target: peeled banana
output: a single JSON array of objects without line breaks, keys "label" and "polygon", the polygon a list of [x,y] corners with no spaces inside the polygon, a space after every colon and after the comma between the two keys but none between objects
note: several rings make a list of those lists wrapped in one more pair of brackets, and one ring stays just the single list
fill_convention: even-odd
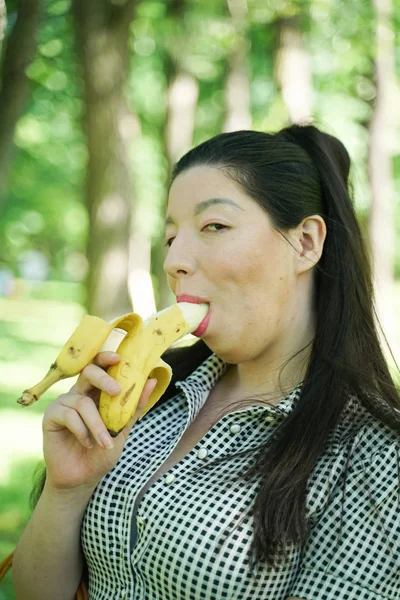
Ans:
[{"label": "peeled banana", "polygon": [[159,357],[174,343],[185,335],[195,331],[208,312],[209,304],[195,304],[182,302],[171,306],[155,314],[145,321],[137,313],[130,313],[122,316],[109,323],[97,317],[86,315],[66,343],[45,377],[33,387],[24,391],[18,401],[22,406],[27,406],[38,400],[42,394],[58,381],[79,374],[95,357],[114,328],[126,330],[127,334],[118,346],[117,351],[121,358],[117,364],[109,367],[107,371],[110,376],[117,380],[121,387],[121,392],[116,396],[111,396],[102,390],[100,397],[99,409],[100,415],[111,435],[117,435],[129,421],[135,412],[147,378],[157,378],[157,383],[140,418],[157,402],[168,386],[172,376],[172,368]]}]

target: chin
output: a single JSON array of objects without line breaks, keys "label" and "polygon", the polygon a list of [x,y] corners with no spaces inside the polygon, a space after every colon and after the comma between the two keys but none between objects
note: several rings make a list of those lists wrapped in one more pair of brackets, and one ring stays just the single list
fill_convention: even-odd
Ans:
[{"label": "chin", "polygon": [[220,359],[227,363],[232,364],[238,364],[247,360],[250,360],[254,357],[244,355],[243,350],[238,347],[230,348],[218,346],[217,344],[207,343],[206,339],[203,339],[204,343],[209,347],[211,351],[217,355]]}]

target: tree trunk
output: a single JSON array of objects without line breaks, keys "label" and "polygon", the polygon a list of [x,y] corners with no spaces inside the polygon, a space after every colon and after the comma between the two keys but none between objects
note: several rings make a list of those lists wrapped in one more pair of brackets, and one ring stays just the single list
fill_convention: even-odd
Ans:
[{"label": "tree trunk", "polygon": [[[168,161],[170,173],[174,163],[192,146],[195,121],[195,113],[198,97],[198,85],[196,80],[190,75],[182,71],[178,69],[170,74],[167,93],[167,114],[165,130],[165,150]],[[164,245],[164,231],[156,243],[154,254],[154,270],[158,280],[158,300],[159,310],[163,309],[176,301],[169,287],[163,265],[166,253]],[[165,194],[165,203],[162,209],[163,219],[167,208],[167,194]]]},{"label": "tree trunk", "polygon": [[[12,155],[14,130],[18,120],[23,113],[30,89],[30,81],[26,74],[26,69],[34,58],[36,51],[36,32],[39,24],[40,8],[40,0],[19,0],[17,8],[17,18],[14,26],[4,45],[0,74],[1,87],[0,92],[0,215],[4,204],[8,170]],[[5,9],[4,0],[0,0],[0,42],[2,35],[1,28],[5,18]]]},{"label": "tree trunk", "polygon": [[5,0],[0,0],[0,55],[1,57],[2,44],[6,27],[7,21],[7,12],[5,2]]},{"label": "tree trunk", "polygon": [[306,121],[312,116],[312,75],[310,58],[304,46],[303,37],[301,29],[301,14],[292,17],[282,18],[277,21],[279,44],[276,60],[275,75],[281,91],[283,100],[288,112],[290,121],[295,124]]},{"label": "tree trunk", "polygon": [[[174,163],[192,146],[195,123],[195,114],[199,91],[197,82],[193,76],[180,68],[179,61],[169,56],[164,60],[164,68],[167,78],[167,113],[164,134],[164,141],[165,151],[168,161],[170,173]],[[152,269],[157,281],[157,306],[159,311],[176,301],[169,287],[163,265],[166,254],[166,250],[164,246],[164,231],[162,231],[155,241],[152,252]],[[185,5],[184,0],[172,0],[168,7],[168,16],[175,19],[182,20],[184,15]],[[167,208],[167,193],[161,211],[163,219]]]},{"label": "tree trunk", "polygon": [[252,121],[250,101],[250,80],[248,60],[249,44],[245,36],[245,18],[247,11],[247,7],[246,0],[237,0],[234,2],[228,0],[228,7],[236,32],[235,38],[229,60],[229,70],[226,81],[225,94],[225,102],[226,112],[222,130],[226,132],[248,129],[252,127]]},{"label": "tree trunk", "polygon": [[130,28],[136,4],[135,0],[129,0],[112,4],[104,0],[73,0],[73,12],[76,28],[76,36],[83,69],[86,106],[85,117],[88,151],[86,194],[90,222],[87,252],[90,267],[88,279],[88,293],[87,308],[89,313],[108,320],[133,309],[128,289],[129,261],[133,206],[133,194],[123,131],[127,110],[123,89],[128,65],[128,44]]},{"label": "tree trunk", "polygon": [[397,318],[393,301],[394,291],[395,234],[396,223],[395,218],[395,193],[392,158],[395,151],[396,138],[399,134],[399,125],[398,106],[400,102],[400,95],[396,85],[395,52],[393,25],[393,9],[391,0],[373,0],[376,18],[376,54],[375,65],[376,97],[370,127],[369,169],[372,194],[372,203],[369,224],[369,230],[374,272],[374,277],[377,313],[389,343],[397,359],[400,360],[399,344],[395,337],[395,325]]},{"label": "tree trunk", "polygon": [[[129,246],[129,265],[128,288],[133,310],[138,313],[144,320],[156,311],[156,307],[151,270],[151,236],[144,230],[142,221],[140,217],[140,206],[136,201],[132,217],[131,230]],[[131,112],[126,118],[127,124],[125,128],[124,138],[126,143],[130,144],[140,133],[141,126],[138,117]]]},{"label": "tree trunk", "polygon": [[193,76],[185,72],[177,69],[169,82],[167,94],[167,115],[165,143],[167,156],[170,167],[187,151],[189,150],[192,144],[195,121],[195,114],[199,91],[197,82]]}]

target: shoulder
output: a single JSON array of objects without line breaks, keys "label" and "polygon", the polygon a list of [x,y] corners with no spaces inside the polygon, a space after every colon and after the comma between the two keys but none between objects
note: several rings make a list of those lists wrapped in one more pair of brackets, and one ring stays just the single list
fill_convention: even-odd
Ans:
[{"label": "shoulder", "polygon": [[302,565],[298,578],[290,592],[294,598],[381,598],[399,598],[399,576],[400,529],[399,518],[400,486],[399,470],[400,458],[400,446],[399,433],[372,415],[357,402],[353,402],[343,413],[343,417],[331,436],[330,444],[322,455],[313,474],[312,487],[308,490],[307,515],[309,527],[308,537],[305,543]]},{"label": "shoulder", "polygon": [[368,497],[375,503],[380,502],[385,498],[398,497],[400,492],[400,472],[399,468],[400,460],[400,430],[391,427],[369,412],[358,399],[352,397],[342,414],[342,418],[331,439],[330,450],[340,464],[341,473],[339,479],[345,484],[356,490],[361,494],[368,493]]},{"label": "shoulder", "polygon": [[351,463],[368,462],[381,453],[386,451],[390,447],[394,450],[399,450],[400,446],[400,420],[396,430],[395,426],[391,427],[366,409],[358,398],[352,396],[349,400],[344,409],[339,422],[330,436],[328,446],[330,451],[334,453],[351,453]]},{"label": "shoulder", "polygon": [[357,496],[359,501],[371,502],[375,505],[385,500],[389,502],[400,497],[400,436],[398,432],[375,417],[364,408],[359,400],[352,398],[346,407],[338,424],[331,433],[323,450],[310,476],[308,488],[308,513],[317,517],[325,511],[331,503],[336,503],[339,508],[346,498]]}]

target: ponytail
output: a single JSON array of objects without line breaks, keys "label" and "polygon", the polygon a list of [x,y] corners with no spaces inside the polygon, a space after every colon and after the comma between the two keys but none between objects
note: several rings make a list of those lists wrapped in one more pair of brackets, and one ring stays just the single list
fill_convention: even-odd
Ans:
[{"label": "ponytail", "polygon": [[[293,543],[302,543],[307,539],[306,496],[308,482],[316,463],[328,444],[331,434],[339,424],[344,408],[353,396],[371,414],[395,431],[400,432],[400,399],[381,349],[374,320],[373,288],[369,258],[356,216],[349,189],[350,158],[342,142],[310,125],[306,126],[292,125],[275,134],[252,131],[237,131],[218,135],[194,148],[182,157],[173,169],[172,181],[182,172],[194,166],[208,166],[219,169],[236,183],[270,215],[274,227],[282,232],[298,225],[307,217],[317,213],[326,220],[327,232],[321,257],[315,268],[314,288],[315,293],[316,331],[300,397],[293,411],[286,417],[273,439],[260,449],[245,477],[256,477],[261,483],[253,508],[254,534],[251,549],[256,562],[265,561],[272,566],[285,557],[287,547]],[[171,348],[162,358],[173,367],[173,379],[161,401],[167,401],[176,393],[175,382],[185,378],[212,353],[201,339],[190,347]],[[354,437],[363,424],[362,411],[354,412],[352,423]],[[342,441],[350,453],[352,439]]]},{"label": "ponytail", "polygon": [[[332,433],[339,424],[345,407],[353,396],[371,414],[394,430],[400,432],[400,399],[381,349],[374,320],[373,288],[369,258],[355,212],[349,187],[350,157],[340,141],[312,126],[291,125],[275,134],[251,131],[238,131],[219,135],[201,144],[183,156],[174,168],[172,181],[183,171],[196,165],[218,168],[234,181],[269,214],[276,229],[283,232],[299,225],[303,219],[314,214],[322,216],[326,222],[327,232],[321,257],[315,268],[314,288],[315,292],[316,332],[300,397],[294,409],[281,425],[273,440],[261,448],[245,477],[259,477],[261,485],[253,507],[254,531],[251,563],[265,561],[272,566],[287,556],[287,549],[290,544],[303,542],[307,539],[306,492],[310,476],[318,459],[326,448]],[[362,412],[353,414],[352,429],[354,437],[364,424]],[[352,439],[347,439],[344,444],[350,457]]]}]

